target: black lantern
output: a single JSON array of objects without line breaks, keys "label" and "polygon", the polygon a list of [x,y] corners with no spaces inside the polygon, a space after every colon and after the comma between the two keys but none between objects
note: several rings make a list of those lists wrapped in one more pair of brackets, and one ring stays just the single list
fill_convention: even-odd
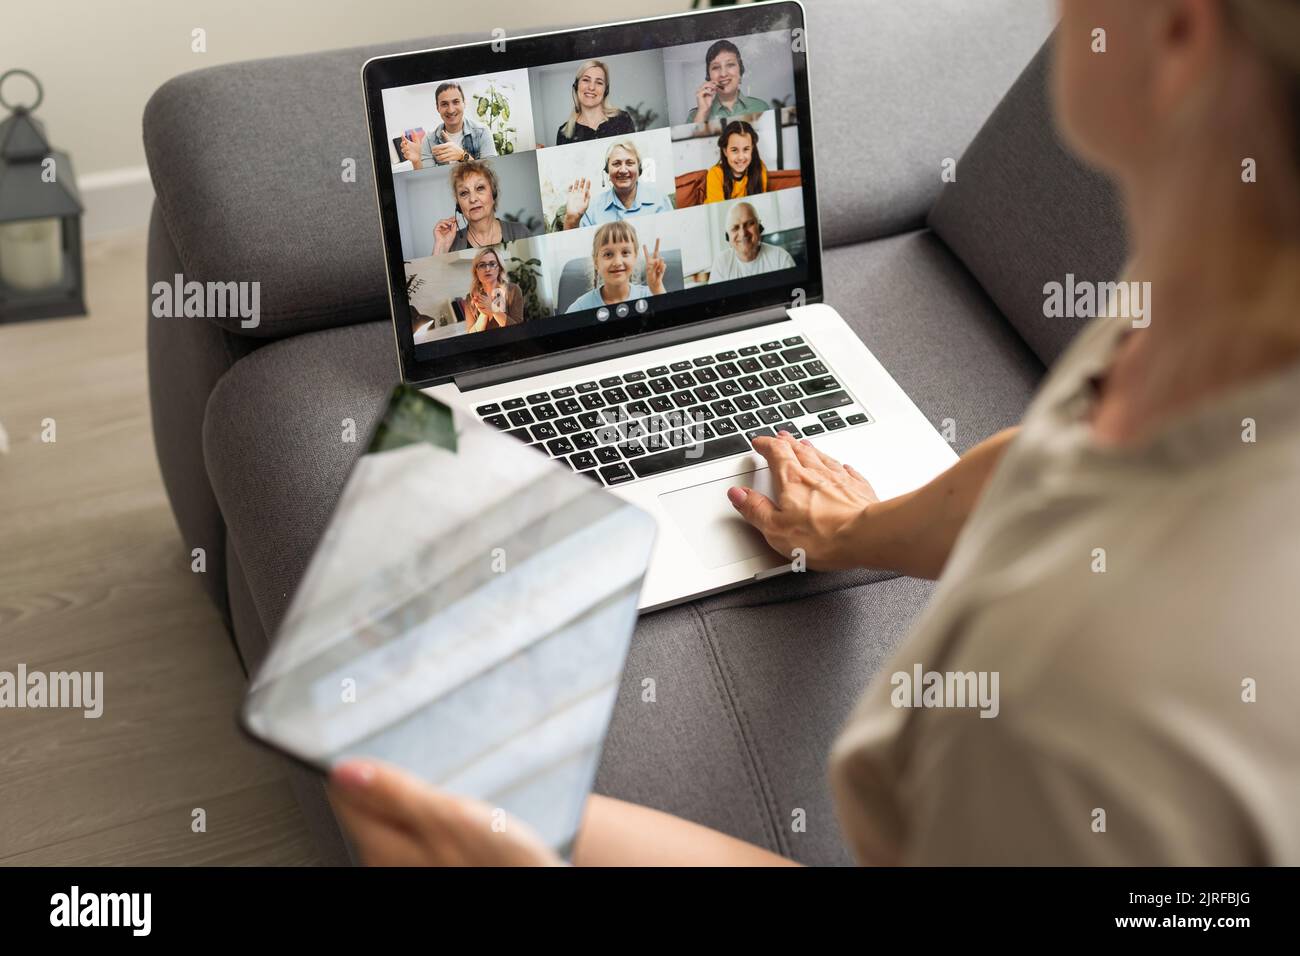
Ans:
[{"label": "black lantern", "polygon": [[[0,125],[0,322],[85,314],[80,216],[83,210],[68,154],[51,150],[41,123],[31,115],[43,100],[43,91],[35,76],[24,70],[11,70],[0,76],[0,106],[12,112]],[[12,105],[4,99],[4,82],[16,76],[25,76],[35,87],[35,101],[28,106]]]}]

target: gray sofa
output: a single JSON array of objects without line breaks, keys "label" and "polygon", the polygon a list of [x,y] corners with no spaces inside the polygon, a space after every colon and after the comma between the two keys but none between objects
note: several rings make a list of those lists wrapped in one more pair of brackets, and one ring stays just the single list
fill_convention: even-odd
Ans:
[{"label": "gray sofa", "polygon": [[[207,549],[206,589],[231,630],[246,670],[259,665],[361,445],[340,441],[343,418],[366,435],[397,376],[358,77],[359,65],[371,54],[471,38],[445,38],[224,66],[175,78],[153,95],[144,115],[144,137],[157,197],[150,230],[148,280],[260,280],[262,322],[250,330],[236,319],[148,318],[150,386],[157,456],[186,547]],[[1042,286],[1069,273],[1096,280],[1113,278],[1125,253],[1118,208],[1108,185],[1067,157],[1052,132],[1046,102],[1047,5],[1028,0],[811,0],[807,3],[827,296],[937,428],[950,419],[958,451],[1017,421],[1041,377],[1079,325],[1042,317]],[[825,773],[826,751],[862,688],[902,638],[931,591],[929,583],[868,569],[849,573],[791,575],[645,616],[635,637],[597,781],[598,791],[677,813],[807,863],[850,863],[830,802]],[[350,860],[317,778],[289,771],[326,863]],[[956,183],[941,181],[943,161],[959,158]],[[642,678],[656,680],[657,701],[641,702]],[[339,175],[346,159],[357,161],[355,184]]]}]

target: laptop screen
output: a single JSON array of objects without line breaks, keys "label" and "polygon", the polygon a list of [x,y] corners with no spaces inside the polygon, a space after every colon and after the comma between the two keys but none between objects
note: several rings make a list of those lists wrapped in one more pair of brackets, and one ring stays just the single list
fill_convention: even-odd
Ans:
[{"label": "laptop screen", "polygon": [[363,71],[398,350],[405,380],[425,384],[513,361],[727,315],[821,300],[821,280],[802,7],[785,1],[523,38],[499,35],[477,44],[371,59]]}]

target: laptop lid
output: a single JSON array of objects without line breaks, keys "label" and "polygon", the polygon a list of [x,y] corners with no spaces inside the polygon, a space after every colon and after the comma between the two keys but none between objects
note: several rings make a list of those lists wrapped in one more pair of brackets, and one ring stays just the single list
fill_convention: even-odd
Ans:
[{"label": "laptop lid", "polygon": [[821,301],[822,281],[803,8],[795,1],[751,5],[523,37],[502,36],[467,45],[374,58],[362,70],[397,349],[404,382],[427,385],[511,363],[755,311]]}]

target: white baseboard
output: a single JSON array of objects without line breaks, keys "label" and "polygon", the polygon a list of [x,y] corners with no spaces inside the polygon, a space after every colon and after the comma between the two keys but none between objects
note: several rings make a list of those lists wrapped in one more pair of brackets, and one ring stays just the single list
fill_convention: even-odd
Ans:
[{"label": "white baseboard", "polygon": [[83,221],[83,236],[88,241],[128,231],[142,231],[147,228],[154,194],[147,166],[138,166],[87,174],[78,178],[78,185],[85,209]]}]

